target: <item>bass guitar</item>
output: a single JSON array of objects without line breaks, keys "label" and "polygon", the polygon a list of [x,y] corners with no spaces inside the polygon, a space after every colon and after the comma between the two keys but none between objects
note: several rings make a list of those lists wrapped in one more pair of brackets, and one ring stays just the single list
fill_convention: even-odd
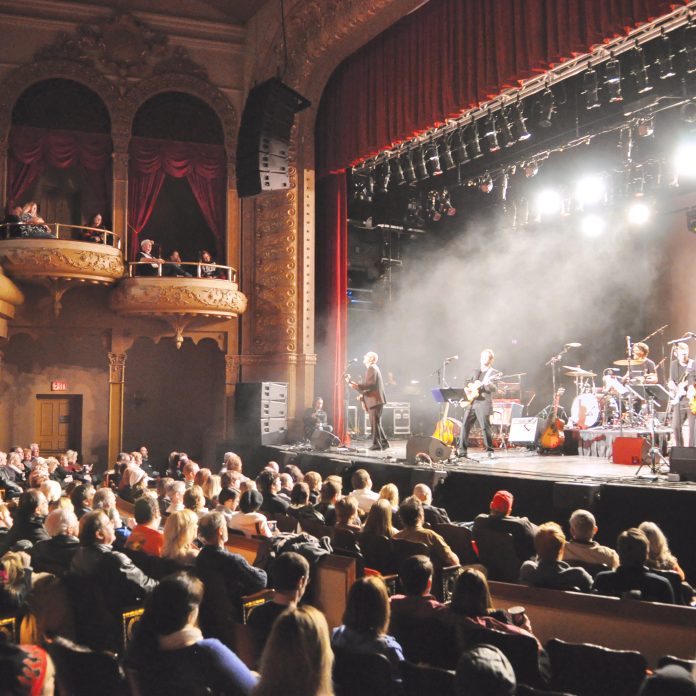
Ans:
[{"label": "bass guitar", "polygon": [[565,423],[562,419],[558,418],[558,409],[560,397],[566,390],[563,388],[559,388],[554,397],[553,408],[548,418],[546,427],[540,439],[540,448],[544,450],[555,450],[559,448],[563,445],[565,438],[563,430]]}]

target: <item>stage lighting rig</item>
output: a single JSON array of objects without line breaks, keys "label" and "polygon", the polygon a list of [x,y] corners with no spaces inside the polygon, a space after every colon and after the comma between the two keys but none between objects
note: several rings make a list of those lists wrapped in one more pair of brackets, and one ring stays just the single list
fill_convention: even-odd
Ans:
[{"label": "stage lighting rig", "polygon": [[388,193],[390,180],[390,167],[388,161],[384,161],[378,165],[376,170],[377,182],[377,191],[380,193]]},{"label": "stage lighting rig", "polygon": [[529,139],[531,135],[526,127],[526,120],[524,117],[524,108],[518,94],[518,98],[517,100],[511,109],[511,114],[513,122],[513,128],[519,142]]},{"label": "stage lighting rig", "polygon": [[539,126],[546,128],[550,127],[552,124],[552,118],[556,111],[555,101],[553,93],[548,85],[547,85],[539,100]]},{"label": "stage lighting rig", "polygon": [[441,164],[445,170],[450,170],[456,166],[450,145],[451,136],[446,135],[439,139],[437,147],[438,148],[439,158]]},{"label": "stage lighting rig", "polygon": [[640,226],[647,223],[651,216],[651,208],[643,199],[638,198],[629,205],[627,212],[627,216],[629,223],[636,226]]},{"label": "stage lighting rig", "polygon": [[656,61],[659,78],[663,80],[670,78],[676,75],[673,65],[671,46],[670,41],[663,28],[659,37],[656,41],[656,50],[657,54]]},{"label": "stage lighting rig", "polygon": [[510,147],[514,145],[516,141],[513,135],[508,116],[505,110],[501,108],[497,121],[501,141],[504,147]]},{"label": "stage lighting rig", "polygon": [[601,106],[598,94],[598,85],[597,72],[589,65],[583,76],[583,90],[581,93],[585,95],[585,104],[587,111]]},{"label": "stage lighting rig", "polygon": [[479,179],[478,186],[479,190],[486,194],[490,194],[494,187],[494,183],[492,178],[488,172],[484,176]]},{"label": "stage lighting rig", "polygon": [[616,58],[612,52],[605,66],[605,87],[609,96],[609,101],[613,103],[623,102],[623,98],[621,90],[621,70],[620,61]]},{"label": "stage lighting rig", "polygon": [[683,56],[684,68],[687,74],[693,74],[696,70],[696,25],[691,20],[684,29],[682,38],[683,42],[682,47],[679,52]]},{"label": "stage lighting rig", "polygon": [[414,166],[411,152],[406,151],[400,155],[400,161],[406,182],[410,184],[413,184],[417,182],[417,178]]},{"label": "stage lighting rig", "polygon": [[625,126],[620,129],[618,142],[617,146],[621,153],[623,162],[630,163],[631,161],[633,146],[633,136],[631,126]]},{"label": "stage lighting rig", "polygon": [[421,146],[412,151],[412,160],[414,164],[416,176],[418,181],[424,181],[429,178],[429,174],[427,166],[426,159],[423,147]]},{"label": "stage lighting rig", "polygon": [[463,129],[459,127],[452,135],[450,147],[452,155],[458,164],[467,164],[470,160],[467,151],[467,147],[465,143]]},{"label": "stage lighting rig", "polygon": [[465,129],[465,139],[467,151],[471,159],[476,159],[482,157],[483,155],[480,144],[480,141],[475,122],[471,122]]},{"label": "stage lighting rig", "polygon": [[636,43],[635,48],[631,51],[632,67],[631,73],[635,81],[638,94],[646,93],[654,89],[650,83],[645,62],[644,52],[640,46]]},{"label": "stage lighting rig", "polygon": [[392,175],[394,182],[397,186],[403,185],[406,181],[405,175],[402,167],[401,158],[398,156],[390,160],[391,175]]},{"label": "stage lighting rig", "polygon": [[423,148],[426,161],[427,170],[430,175],[435,176],[441,175],[443,172],[440,162],[437,144],[433,141],[429,141]]},{"label": "stage lighting rig", "polygon": [[495,122],[489,109],[486,116],[482,120],[482,132],[487,142],[488,148],[491,153],[498,151],[500,147],[497,136]]}]

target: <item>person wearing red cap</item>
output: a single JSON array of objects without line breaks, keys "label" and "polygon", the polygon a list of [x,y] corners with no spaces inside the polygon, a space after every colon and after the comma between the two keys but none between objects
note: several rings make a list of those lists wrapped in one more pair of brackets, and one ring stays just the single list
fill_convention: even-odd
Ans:
[{"label": "person wearing red cap", "polygon": [[528,518],[511,516],[514,497],[509,491],[499,490],[494,495],[491,501],[489,514],[478,515],[474,521],[473,531],[475,538],[477,530],[487,530],[508,533],[512,535],[517,556],[522,561],[529,559],[535,555],[534,540],[537,528]]}]

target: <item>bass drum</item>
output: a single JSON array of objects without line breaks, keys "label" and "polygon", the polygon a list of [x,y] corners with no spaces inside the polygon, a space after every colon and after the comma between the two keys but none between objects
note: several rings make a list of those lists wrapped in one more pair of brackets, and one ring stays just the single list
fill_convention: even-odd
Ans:
[{"label": "bass drum", "polygon": [[593,427],[600,420],[601,411],[600,402],[594,394],[586,393],[578,396],[574,399],[571,409],[571,419],[574,426],[582,429]]}]

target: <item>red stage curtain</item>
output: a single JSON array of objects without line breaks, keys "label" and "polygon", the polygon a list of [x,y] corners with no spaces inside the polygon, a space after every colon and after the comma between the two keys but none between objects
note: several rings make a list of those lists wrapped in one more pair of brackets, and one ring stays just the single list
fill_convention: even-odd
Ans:
[{"label": "red stage curtain", "polygon": [[333,356],[333,361],[322,361],[318,367],[320,374],[318,381],[328,390],[324,395],[330,420],[337,436],[343,440],[345,436],[344,410],[343,405],[346,387],[342,377],[346,359],[347,295],[347,264],[348,254],[346,178],[345,172],[322,179],[318,185],[318,197],[326,203],[319,208],[316,223],[316,236],[317,258],[323,261],[317,264],[317,287],[322,289],[317,294],[315,306],[317,318],[316,343],[322,345],[324,354]]},{"label": "red stage curtain", "polygon": [[111,155],[113,148],[111,137],[106,134],[52,130],[23,126],[14,126],[11,130],[9,138],[8,175],[8,198],[10,203],[23,204],[22,197],[46,166],[64,169],[74,166],[79,166],[87,173],[86,180],[105,211],[110,197],[109,192]]},{"label": "red stage curtain", "polygon": [[130,144],[129,191],[129,224],[131,231],[130,255],[134,259],[138,250],[138,236],[149,220],[167,174],[175,178],[186,177],[206,221],[217,240],[219,250],[224,248],[227,161],[224,147],[220,145],[188,143],[133,137]]},{"label": "red stage curtain", "polygon": [[[431,0],[427,5],[407,16],[343,62],[334,73],[324,91],[316,122],[317,169],[321,177],[317,205],[317,218],[322,219],[324,227],[317,230],[317,302],[327,293],[330,337],[325,344],[318,340],[319,372],[325,362],[336,377],[345,365],[347,263],[345,215],[339,213],[346,208],[345,174],[327,177],[328,172],[341,172],[356,161],[456,116],[513,85],[597,44],[686,3],[682,0],[565,0]],[[333,415],[339,433],[343,432],[343,399],[334,386]]]}]

